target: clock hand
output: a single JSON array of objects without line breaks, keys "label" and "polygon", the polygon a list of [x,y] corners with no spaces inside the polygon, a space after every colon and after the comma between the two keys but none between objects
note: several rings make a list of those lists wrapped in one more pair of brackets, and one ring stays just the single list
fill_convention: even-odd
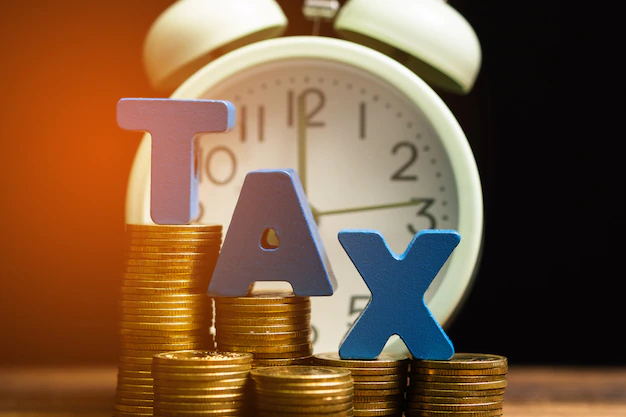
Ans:
[{"label": "clock hand", "polygon": [[297,100],[297,129],[298,151],[298,172],[305,195],[307,191],[306,152],[306,146],[307,122],[305,112],[305,101],[304,103],[305,95],[300,93]]},{"label": "clock hand", "polygon": [[317,220],[321,216],[342,214],[354,212],[360,212],[365,211],[386,209],[404,207],[422,204],[424,200],[420,199],[413,199],[408,201],[386,204],[368,206],[354,207],[342,209],[322,211],[319,211],[312,208],[314,216]]}]

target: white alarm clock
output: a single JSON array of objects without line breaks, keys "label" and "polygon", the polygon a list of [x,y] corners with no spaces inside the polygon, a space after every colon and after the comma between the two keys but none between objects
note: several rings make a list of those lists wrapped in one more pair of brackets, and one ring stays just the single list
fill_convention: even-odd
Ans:
[{"label": "white alarm clock", "polygon": [[[338,232],[344,228],[363,228],[381,231],[392,251],[402,254],[417,230],[428,228],[453,229],[460,233],[461,241],[426,293],[426,302],[437,321],[446,329],[468,292],[479,263],[483,234],[483,199],[477,166],[466,136],[453,114],[427,82],[462,94],[470,91],[480,66],[480,47],[471,26],[453,9],[441,0],[349,0],[334,18],[334,30],[344,39],[315,36],[282,36],[288,20],[274,0],[179,0],[163,13],[155,23],[146,39],[144,61],[155,90],[176,88],[171,98],[229,100],[236,106],[236,124],[232,132],[197,136],[197,167],[200,171],[200,214],[195,222],[223,224],[226,233],[246,173],[265,168],[294,168],[298,171],[339,287],[331,297],[311,297],[315,352],[336,351],[353,321],[358,317],[370,298],[370,292],[338,241]],[[138,149],[129,179],[126,213],[127,223],[150,223],[150,136],[145,134]],[[387,342],[386,351],[403,351],[405,345],[396,337]]]}]

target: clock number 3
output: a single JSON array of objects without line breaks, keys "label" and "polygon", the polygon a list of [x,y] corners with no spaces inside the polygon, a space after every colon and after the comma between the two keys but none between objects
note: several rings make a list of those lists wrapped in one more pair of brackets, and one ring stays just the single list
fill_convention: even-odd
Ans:
[{"label": "clock number 3", "polygon": [[[432,214],[428,212],[428,209],[434,204],[435,200],[433,199],[425,199],[422,198],[413,200],[419,201],[418,206],[417,216],[425,218],[429,224],[426,228],[431,229],[435,229],[437,224],[435,218]],[[414,236],[418,231],[410,222],[407,226],[409,232]]]}]

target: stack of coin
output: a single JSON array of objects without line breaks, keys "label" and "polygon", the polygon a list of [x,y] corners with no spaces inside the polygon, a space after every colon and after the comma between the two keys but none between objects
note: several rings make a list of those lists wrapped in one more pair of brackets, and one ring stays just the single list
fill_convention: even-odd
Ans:
[{"label": "stack of coin", "polygon": [[152,368],[152,375],[154,379],[154,417],[242,416],[248,414],[252,402],[246,391],[249,380],[248,376],[251,368],[252,354],[201,350],[187,350],[157,354],[153,357]]},{"label": "stack of coin", "polygon": [[127,225],[127,248],[120,303],[121,311],[120,331],[121,335],[121,346],[115,409],[115,416],[125,416],[129,413],[152,415],[152,384],[151,369],[152,357],[155,353],[191,349],[211,349],[215,346],[210,330],[212,322],[212,301],[206,294],[209,281],[218,256],[221,243],[222,227],[218,225]]},{"label": "stack of coin", "polygon": [[456,416],[477,416],[484,417],[501,416],[503,412],[503,402],[504,392],[507,382],[508,360],[504,357],[499,355],[467,353],[457,353],[449,360],[411,360],[409,379],[410,381],[406,396],[407,402],[405,412],[407,417]]},{"label": "stack of coin", "polygon": [[348,370],[351,372],[354,382],[354,416],[401,416],[404,409],[404,395],[407,384],[407,376],[409,364],[408,356],[390,353],[381,353],[376,360],[367,360],[343,359],[335,352],[314,354],[312,364]]},{"label": "stack of coin", "polygon": [[254,356],[253,367],[291,365],[302,364],[312,356],[311,329],[310,320],[311,306],[309,298],[296,296],[291,292],[261,292],[243,297],[215,297],[215,338],[217,348],[222,351],[249,352]]},{"label": "stack of coin", "polygon": [[264,417],[313,416],[327,415],[331,417],[353,416],[353,405],[352,401],[354,392],[353,381],[349,370],[343,369],[302,365],[294,365],[278,367],[260,367],[250,370],[250,376],[253,382],[254,394],[255,416]]}]

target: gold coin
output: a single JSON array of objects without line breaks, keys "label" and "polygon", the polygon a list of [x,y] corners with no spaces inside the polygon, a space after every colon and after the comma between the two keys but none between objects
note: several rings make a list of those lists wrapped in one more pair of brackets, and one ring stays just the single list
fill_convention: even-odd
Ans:
[{"label": "gold coin", "polygon": [[153,384],[153,378],[149,377],[136,377],[122,376],[118,375],[117,380],[119,385],[131,385],[148,386]]},{"label": "gold coin", "polygon": [[200,278],[196,277],[195,278],[178,280],[173,279],[151,280],[125,280],[122,288],[127,287],[135,287],[158,288],[158,289],[165,288],[184,288],[189,290],[192,289],[203,289],[205,293],[210,277]]},{"label": "gold coin", "polygon": [[159,275],[151,274],[137,274],[123,273],[123,283],[127,285],[141,285],[141,283],[147,281],[156,286],[161,286],[170,282],[176,282],[205,283],[210,281],[210,277],[196,274]]},{"label": "gold coin", "polygon": [[207,346],[205,342],[196,341],[194,342],[166,343],[130,343],[126,342],[121,344],[121,350],[124,351],[132,350],[145,351],[170,351],[181,350],[198,349]]},{"label": "gold coin", "polygon": [[[337,417],[351,417],[355,416],[353,410],[349,410],[339,411],[331,413],[307,413],[301,415],[308,417],[330,417],[328,416]],[[255,417],[294,417],[294,413],[284,413],[275,411],[265,410],[256,410]]]},{"label": "gold coin", "polygon": [[[392,402],[400,400],[404,400],[403,392],[402,394],[396,395],[389,395],[385,396],[377,395],[372,396],[362,395],[353,398],[353,402],[356,404],[366,402]],[[358,407],[364,407],[359,404]]]},{"label": "gold coin", "polygon": [[151,366],[152,362],[152,356],[143,356],[137,357],[133,356],[121,355],[120,354],[119,359],[120,366],[123,364],[149,365]]},{"label": "gold coin", "polygon": [[211,231],[218,232],[223,230],[223,226],[220,224],[185,224],[181,225],[145,224],[139,224],[127,223],[125,226],[127,232],[143,232],[160,231],[164,232],[179,231]]},{"label": "gold coin", "polygon": [[507,365],[503,367],[499,367],[482,369],[456,369],[434,368],[420,368],[414,367],[410,370],[412,374],[427,375],[431,375],[464,376],[475,376],[498,375],[503,375],[507,374],[508,369]]},{"label": "gold coin", "polygon": [[241,408],[237,408],[229,409],[226,408],[222,409],[214,410],[192,411],[169,410],[163,409],[158,409],[156,414],[160,417],[191,417],[214,416],[218,416],[222,417],[231,416],[241,416],[242,411]]},{"label": "gold coin", "polygon": [[269,305],[278,304],[295,304],[304,303],[311,300],[309,297],[296,296],[292,293],[280,292],[268,293],[253,295],[242,297],[216,297],[215,299],[217,304],[224,305],[262,305],[271,304]]},{"label": "gold coin", "polygon": [[115,400],[116,404],[134,406],[152,407],[153,405],[153,400],[151,399],[144,399],[126,398],[118,396],[117,395]]},{"label": "gold coin", "polygon": [[206,294],[202,293],[167,294],[126,294],[122,293],[121,295],[122,301],[142,301],[165,302],[208,302],[208,298]]},{"label": "gold coin", "polygon": [[193,387],[166,387],[154,386],[154,394],[155,398],[163,395],[180,396],[184,397],[189,396],[208,396],[217,395],[240,394],[247,395],[247,384],[232,385],[220,384],[215,386]]},{"label": "gold coin", "polygon": [[159,403],[182,402],[184,403],[205,402],[209,403],[223,401],[241,401],[246,399],[246,393],[240,390],[242,392],[236,392],[219,394],[199,395],[190,395],[172,394],[174,395],[155,393],[154,395],[154,399],[159,401]]},{"label": "gold coin", "polygon": [[212,274],[215,265],[202,264],[204,265],[159,266],[151,265],[129,265],[125,267],[125,272],[133,274],[143,274],[166,275],[175,275],[186,274],[195,276],[199,278]]},{"label": "gold coin", "polygon": [[356,382],[354,383],[355,389],[362,390],[383,389],[387,389],[406,388],[407,384],[407,380],[393,380],[391,381],[376,381]]},{"label": "gold coin", "polygon": [[278,388],[266,389],[261,386],[255,387],[255,392],[259,395],[265,397],[286,396],[312,397],[343,396],[350,396],[354,394],[354,388],[323,389],[310,389],[306,390],[300,389],[291,389],[293,390]]},{"label": "gold coin", "polygon": [[278,315],[270,317],[264,317],[261,323],[258,317],[232,317],[221,315],[216,307],[216,321],[215,325],[218,329],[223,325],[248,326],[261,324],[265,326],[286,325],[306,324],[310,326],[310,313],[299,314],[292,316],[288,316]]},{"label": "gold coin", "polygon": [[162,400],[154,401],[154,407],[155,411],[166,410],[179,411],[183,412],[190,411],[194,411],[217,410],[228,409],[243,408],[247,404],[241,400],[225,400],[214,402],[187,402],[177,401],[171,402]]},{"label": "gold coin", "polygon": [[417,368],[431,368],[454,369],[479,369],[502,368],[507,367],[508,363],[507,358],[500,355],[473,353],[456,353],[448,360],[419,360],[413,359],[411,362],[412,369]]},{"label": "gold coin", "polygon": [[249,319],[255,318],[257,321],[262,320],[264,324],[266,320],[291,317],[297,317],[303,315],[311,315],[311,307],[307,307],[300,309],[289,310],[280,312],[268,311],[257,311],[259,312],[250,311],[224,310],[216,306],[215,313],[217,317],[225,317],[223,316],[231,317]]},{"label": "gold coin", "polygon": [[500,401],[490,402],[472,403],[450,404],[433,403],[413,402],[409,402],[408,407],[415,409],[423,409],[456,412],[490,410],[503,408],[503,402],[501,399]]},{"label": "gold coin", "polygon": [[252,364],[255,368],[261,367],[274,366],[282,366],[305,365],[310,365],[310,360],[312,356],[299,356],[292,358],[285,358],[267,359],[255,358]]},{"label": "gold coin", "polygon": [[478,402],[483,403],[499,402],[503,401],[503,395],[486,396],[476,397],[444,397],[428,396],[415,395],[411,396],[407,396],[407,400],[412,402],[419,403],[449,404],[474,404]]},{"label": "gold coin", "polygon": [[216,330],[221,333],[232,333],[236,334],[249,333],[255,334],[264,333],[271,333],[294,332],[306,330],[310,330],[311,328],[310,323],[303,323],[288,325],[268,325],[246,326],[242,326],[222,324],[216,325]]},{"label": "gold coin", "polygon": [[396,396],[394,400],[380,401],[360,402],[354,403],[355,409],[364,410],[378,409],[399,410],[403,410],[404,406],[404,400],[400,396]]},{"label": "gold coin", "polygon": [[125,412],[117,410],[113,410],[113,412],[112,416],[115,417],[153,417],[153,413],[133,413]]},{"label": "gold coin", "polygon": [[138,406],[132,406],[120,404],[115,404],[114,407],[115,410],[127,412],[132,413],[152,413],[152,407]]},{"label": "gold coin", "polygon": [[214,254],[207,252],[126,252],[126,259],[135,259],[158,260],[210,260],[215,258]]},{"label": "gold coin", "polygon": [[[398,370],[397,368],[389,367],[383,368],[379,368],[373,367],[363,368],[341,367],[350,370],[353,376],[363,376],[392,375],[396,376],[401,375],[406,375],[404,370]],[[316,361],[314,356],[313,358],[313,363],[319,366],[332,366],[330,365],[322,364]]]},{"label": "gold coin", "polygon": [[209,335],[209,326],[207,322],[206,327],[197,328],[189,330],[176,328],[172,329],[166,328],[145,330],[139,329],[120,328],[118,331],[121,336],[150,337],[177,337],[183,335]]},{"label": "gold coin", "polygon": [[222,239],[221,235],[207,235],[200,237],[166,237],[162,236],[158,238],[154,236],[146,237],[130,237],[127,241],[127,247],[133,247],[137,246],[146,247],[158,247],[162,248],[171,247],[176,247],[191,246],[203,251],[213,251],[218,250],[222,243]]},{"label": "gold coin", "polygon": [[458,382],[462,383],[481,382],[485,382],[498,381],[504,379],[503,375],[474,375],[470,376],[448,375],[426,374],[409,374],[410,379],[415,381],[426,382]]},{"label": "gold coin", "polygon": [[138,308],[124,307],[121,309],[123,315],[168,317],[177,316],[185,316],[192,315],[205,314],[209,312],[207,306],[203,306],[199,308],[174,308],[170,309],[166,308]]},{"label": "gold coin", "polygon": [[345,403],[352,402],[353,396],[351,395],[329,395],[331,396],[321,397],[289,396],[278,396],[260,397],[255,401],[261,401],[270,402],[274,404],[295,405],[293,404],[309,405],[317,405],[335,403]]},{"label": "gold coin", "polygon": [[448,417],[452,414],[459,417],[498,417],[503,415],[503,410],[501,409],[488,410],[476,411],[457,412],[451,413],[450,411],[434,410],[412,409],[405,410],[405,415],[408,417]]},{"label": "gold coin", "polygon": [[170,352],[159,354],[154,357],[154,363],[157,365],[172,365],[172,366],[184,364],[214,365],[247,364],[252,362],[253,357],[251,353],[213,350],[185,350],[187,351]]},{"label": "gold coin", "polygon": [[130,391],[126,391],[118,389],[116,391],[116,396],[120,398],[133,399],[137,399],[152,400],[153,398],[153,394],[152,392]]},{"label": "gold coin", "polygon": [[241,305],[220,303],[216,302],[216,308],[225,313],[231,312],[238,313],[275,313],[290,312],[310,309],[311,305],[310,301],[308,300],[305,302],[294,304],[293,303],[289,304],[243,304]]},{"label": "gold coin", "polygon": [[355,417],[369,417],[392,416],[396,416],[397,412],[393,409],[370,409],[366,410],[360,409],[355,409],[353,415]]},{"label": "gold coin", "polygon": [[474,390],[436,389],[423,388],[417,389],[410,386],[407,392],[407,398],[417,396],[425,396],[448,397],[474,397],[503,395],[505,391],[505,388],[478,390]]},{"label": "gold coin", "polygon": [[153,232],[132,232],[126,234],[127,239],[172,239],[176,240],[199,239],[218,239],[223,237],[223,232],[199,231],[196,232],[192,231],[181,231],[161,232],[155,231]]},{"label": "gold coin", "polygon": [[257,410],[263,410],[274,411],[287,413],[308,415],[312,413],[333,413],[353,409],[352,402],[348,402],[333,404],[303,405],[305,404],[289,405],[272,403],[272,402],[261,396],[255,403]]},{"label": "gold coin", "polygon": [[152,378],[150,370],[146,371],[127,370],[123,369],[118,369],[118,376],[128,377],[135,378]]},{"label": "gold coin", "polygon": [[405,388],[383,389],[372,389],[368,390],[358,389],[355,388],[354,395],[356,397],[366,396],[369,397],[373,397],[400,396],[405,392]]},{"label": "gold coin", "polygon": [[133,349],[129,349],[121,348],[120,351],[120,356],[130,357],[143,358],[151,359],[155,354],[172,351],[171,350],[159,349],[151,349],[143,350]]},{"label": "gold coin", "polygon": [[133,308],[140,309],[144,308],[151,309],[204,309],[210,306],[210,299],[205,296],[189,300],[186,298],[175,298],[169,297],[169,300],[161,301],[139,300],[120,300],[119,305],[124,309],[128,308],[133,309]]},{"label": "gold coin", "polygon": [[[179,337],[171,338],[166,336],[164,337],[136,337],[125,335],[119,339],[122,347],[136,346],[140,345],[157,344],[161,345],[166,344],[172,344],[176,345],[187,344],[200,344],[205,346],[213,340],[208,330],[202,334],[185,337]],[[182,350],[180,349],[171,349],[174,350]],[[142,349],[134,349],[138,351]]]},{"label": "gold coin", "polygon": [[123,329],[134,330],[155,330],[178,331],[194,330],[203,328],[207,326],[206,321],[186,321],[162,323],[138,322],[121,322],[119,326]]},{"label": "gold coin", "polygon": [[264,353],[278,353],[301,352],[307,352],[312,350],[312,346],[310,342],[305,343],[290,345],[256,346],[252,345],[248,346],[239,346],[227,344],[221,344],[221,349],[226,351],[239,352]]},{"label": "gold coin", "polygon": [[[314,381],[292,382],[281,382],[261,381],[257,381],[257,386],[261,386],[266,390],[278,389],[297,390],[324,389],[332,389],[353,388],[352,380],[348,379],[346,380]],[[291,368],[289,367],[270,367],[270,369]],[[252,370],[259,369],[263,369],[261,368],[255,368]],[[298,364],[293,366],[299,366]]]},{"label": "gold coin", "polygon": [[137,245],[130,245],[126,247],[126,254],[135,253],[204,253],[202,254],[212,253],[215,251],[214,246],[217,246],[218,241],[216,240],[213,244],[199,245],[198,246],[189,244],[183,245],[166,244],[159,246]]},{"label": "gold coin", "polygon": [[155,378],[153,382],[153,387],[176,388],[199,388],[214,387],[229,386],[233,387],[236,386],[242,388],[247,384],[248,380],[247,376],[241,378],[223,379],[219,379],[208,381],[178,380]]},{"label": "gold coin", "polygon": [[352,375],[353,379],[355,383],[362,382],[375,382],[396,381],[402,381],[405,383],[407,382],[406,375],[401,373],[399,374],[377,375]]},{"label": "gold coin", "polygon": [[250,370],[219,372],[207,372],[203,373],[195,372],[191,373],[167,372],[162,372],[153,368],[152,377],[161,381],[197,381],[201,382],[218,381],[233,379],[246,378]]},{"label": "gold coin", "polygon": [[149,296],[154,295],[179,295],[196,294],[200,294],[204,293],[206,285],[204,286],[198,286],[190,288],[182,287],[175,287],[166,288],[150,287],[128,286],[121,286],[121,294],[138,295],[145,295]]},{"label": "gold coin", "polygon": [[271,381],[276,381],[282,383],[308,381],[334,381],[338,380],[343,381],[352,381],[350,371],[326,367],[314,366],[291,366],[280,368],[261,368],[250,371],[250,376],[253,380],[266,382]]},{"label": "gold coin", "polygon": [[162,270],[162,272],[174,272],[178,270],[184,271],[189,270],[194,271],[203,268],[210,268],[216,263],[216,258],[210,259],[131,259],[127,258],[123,261],[126,266],[126,270],[130,273],[129,268],[132,267],[156,268],[157,271]]},{"label": "gold coin", "polygon": [[311,337],[312,333],[310,328],[295,331],[275,332],[255,332],[251,331],[247,332],[230,332],[221,327],[216,335],[225,339],[232,338],[238,339],[242,337],[251,342],[260,341],[269,339],[277,341],[280,340],[307,339]]},{"label": "gold coin", "polygon": [[466,383],[458,382],[444,382],[418,381],[410,380],[410,386],[417,390],[423,389],[446,390],[485,390],[505,388],[507,385],[507,379],[496,381]]},{"label": "gold coin", "polygon": [[[311,337],[303,337],[288,339],[280,338],[282,339],[273,339],[269,338],[252,340],[245,337],[245,335],[241,335],[238,337],[227,338],[219,335],[215,337],[215,341],[221,346],[247,346],[253,348],[269,348],[279,345],[300,346],[311,342]],[[308,351],[308,348],[295,349],[294,351]],[[262,353],[271,353],[276,350],[271,350]]]},{"label": "gold coin", "polygon": [[324,353],[319,353],[314,355],[314,360],[318,365],[355,368],[391,368],[404,369],[408,367],[409,362],[407,356],[402,354],[388,353],[382,352],[376,359],[370,360],[342,359],[337,352],[328,352]]},{"label": "gold coin", "polygon": [[[164,373],[176,373],[181,374],[194,373],[198,373],[202,374],[207,373],[214,373],[233,372],[250,371],[251,363],[231,364],[226,365],[204,364],[193,364],[171,365],[166,365],[155,363],[152,367],[152,371],[156,371]],[[196,362],[195,360],[190,362]]]},{"label": "gold coin", "polygon": [[164,323],[162,324],[178,322],[182,323],[207,322],[207,317],[203,314],[184,315],[178,316],[159,316],[139,315],[135,315],[123,314],[119,316],[122,323]]}]

